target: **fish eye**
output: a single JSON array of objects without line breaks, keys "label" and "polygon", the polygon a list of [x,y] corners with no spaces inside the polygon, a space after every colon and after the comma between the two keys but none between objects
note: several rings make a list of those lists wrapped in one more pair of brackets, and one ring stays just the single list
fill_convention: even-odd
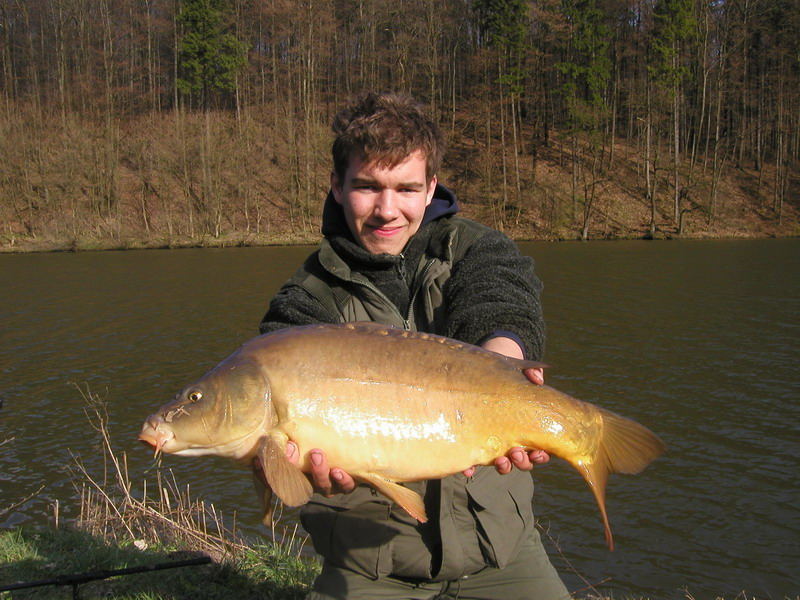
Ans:
[{"label": "fish eye", "polygon": [[195,390],[188,394],[188,398],[191,402],[195,402],[199,401],[202,397],[202,392]]}]

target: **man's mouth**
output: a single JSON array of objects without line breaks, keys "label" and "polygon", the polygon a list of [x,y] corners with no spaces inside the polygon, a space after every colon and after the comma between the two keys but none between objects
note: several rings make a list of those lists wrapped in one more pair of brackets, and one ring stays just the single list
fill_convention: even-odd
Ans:
[{"label": "man's mouth", "polygon": [[404,228],[401,226],[391,226],[381,225],[383,226],[368,225],[374,234],[380,237],[391,237],[399,233]]}]

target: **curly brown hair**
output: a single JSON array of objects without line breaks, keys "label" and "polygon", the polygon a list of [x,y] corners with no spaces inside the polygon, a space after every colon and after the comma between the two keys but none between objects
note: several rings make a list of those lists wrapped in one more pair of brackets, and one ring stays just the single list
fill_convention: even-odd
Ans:
[{"label": "curly brown hair", "polygon": [[436,174],[441,164],[445,146],[442,135],[436,123],[426,115],[421,105],[410,96],[388,93],[379,94],[370,92],[358,98],[356,102],[337,114],[332,125],[336,137],[332,146],[332,154],[335,173],[341,181],[344,177],[352,155],[358,156],[366,162],[375,162],[378,166],[391,168],[399,164],[416,151],[421,151],[426,158],[426,174],[428,181]]}]

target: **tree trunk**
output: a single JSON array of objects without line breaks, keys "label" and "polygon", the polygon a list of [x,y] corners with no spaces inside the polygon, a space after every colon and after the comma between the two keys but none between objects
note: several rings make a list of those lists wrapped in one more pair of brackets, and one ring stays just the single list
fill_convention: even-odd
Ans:
[{"label": "tree trunk", "polygon": [[715,120],[714,146],[712,168],[712,184],[710,197],[708,222],[710,226],[716,218],[717,206],[717,199],[718,183],[720,179],[724,162],[720,154],[721,129],[723,88],[723,74],[721,70],[718,78],[717,85],[717,103]]},{"label": "tree trunk", "polygon": [[649,81],[646,84],[646,106],[645,129],[645,162],[644,166],[645,172],[646,194],[650,209],[649,235],[651,239],[655,237],[657,212],[656,201],[655,188],[652,165],[652,116],[651,91]]},{"label": "tree trunk", "polygon": [[[674,222],[677,226],[680,214],[680,200],[681,194],[679,174],[680,160],[680,83],[676,81],[673,88],[673,171],[674,193],[674,205],[673,216]],[[678,48],[675,47],[673,57],[673,71],[678,72]]]}]

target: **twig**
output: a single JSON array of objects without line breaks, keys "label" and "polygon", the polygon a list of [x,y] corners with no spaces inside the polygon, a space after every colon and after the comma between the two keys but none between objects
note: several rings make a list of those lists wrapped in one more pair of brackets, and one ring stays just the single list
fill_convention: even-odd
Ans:
[{"label": "twig", "polygon": [[4,516],[13,510],[22,505],[40,493],[44,488],[46,484],[41,484],[38,490],[34,492],[18,502],[9,506],[4,509],[0,510],[0,517]]},{"label": "twig", "polygon": [[94,480],[80,461],[79,457],[76,456],[70,451],[72,457],[75,465],[84,477],[105,499],[108,506],[113,509],[119,518],[122,524],[128,532],[131,537],[134,538],[133,532],[125,521],[120,511],[119,511],[114,503],[99,484]]},{"label": "twig", "polygon": [[548,539],[555,547],[558,554],[572,572],[583,581],[586,586],[572,593],[574,594],[581,591],[590,590],[600,598],[601,594],[594,586],[610,581],[612,577],[608,577],[593,585],[582,573],[580,573],[577,569],[565,555],[558,542],[549,532],[549,528],[545,529],[538,520],[536,526],[545,534]]},{"label": "twig", "polygon": [[571,592],[571,595],[574,596],[580,593],[590,589],[599,596],[599,593],[594,586],[602,585],[612,580],[610,576],[602,579],[593,584],[591,584],[582,588],[577,589]]}]

